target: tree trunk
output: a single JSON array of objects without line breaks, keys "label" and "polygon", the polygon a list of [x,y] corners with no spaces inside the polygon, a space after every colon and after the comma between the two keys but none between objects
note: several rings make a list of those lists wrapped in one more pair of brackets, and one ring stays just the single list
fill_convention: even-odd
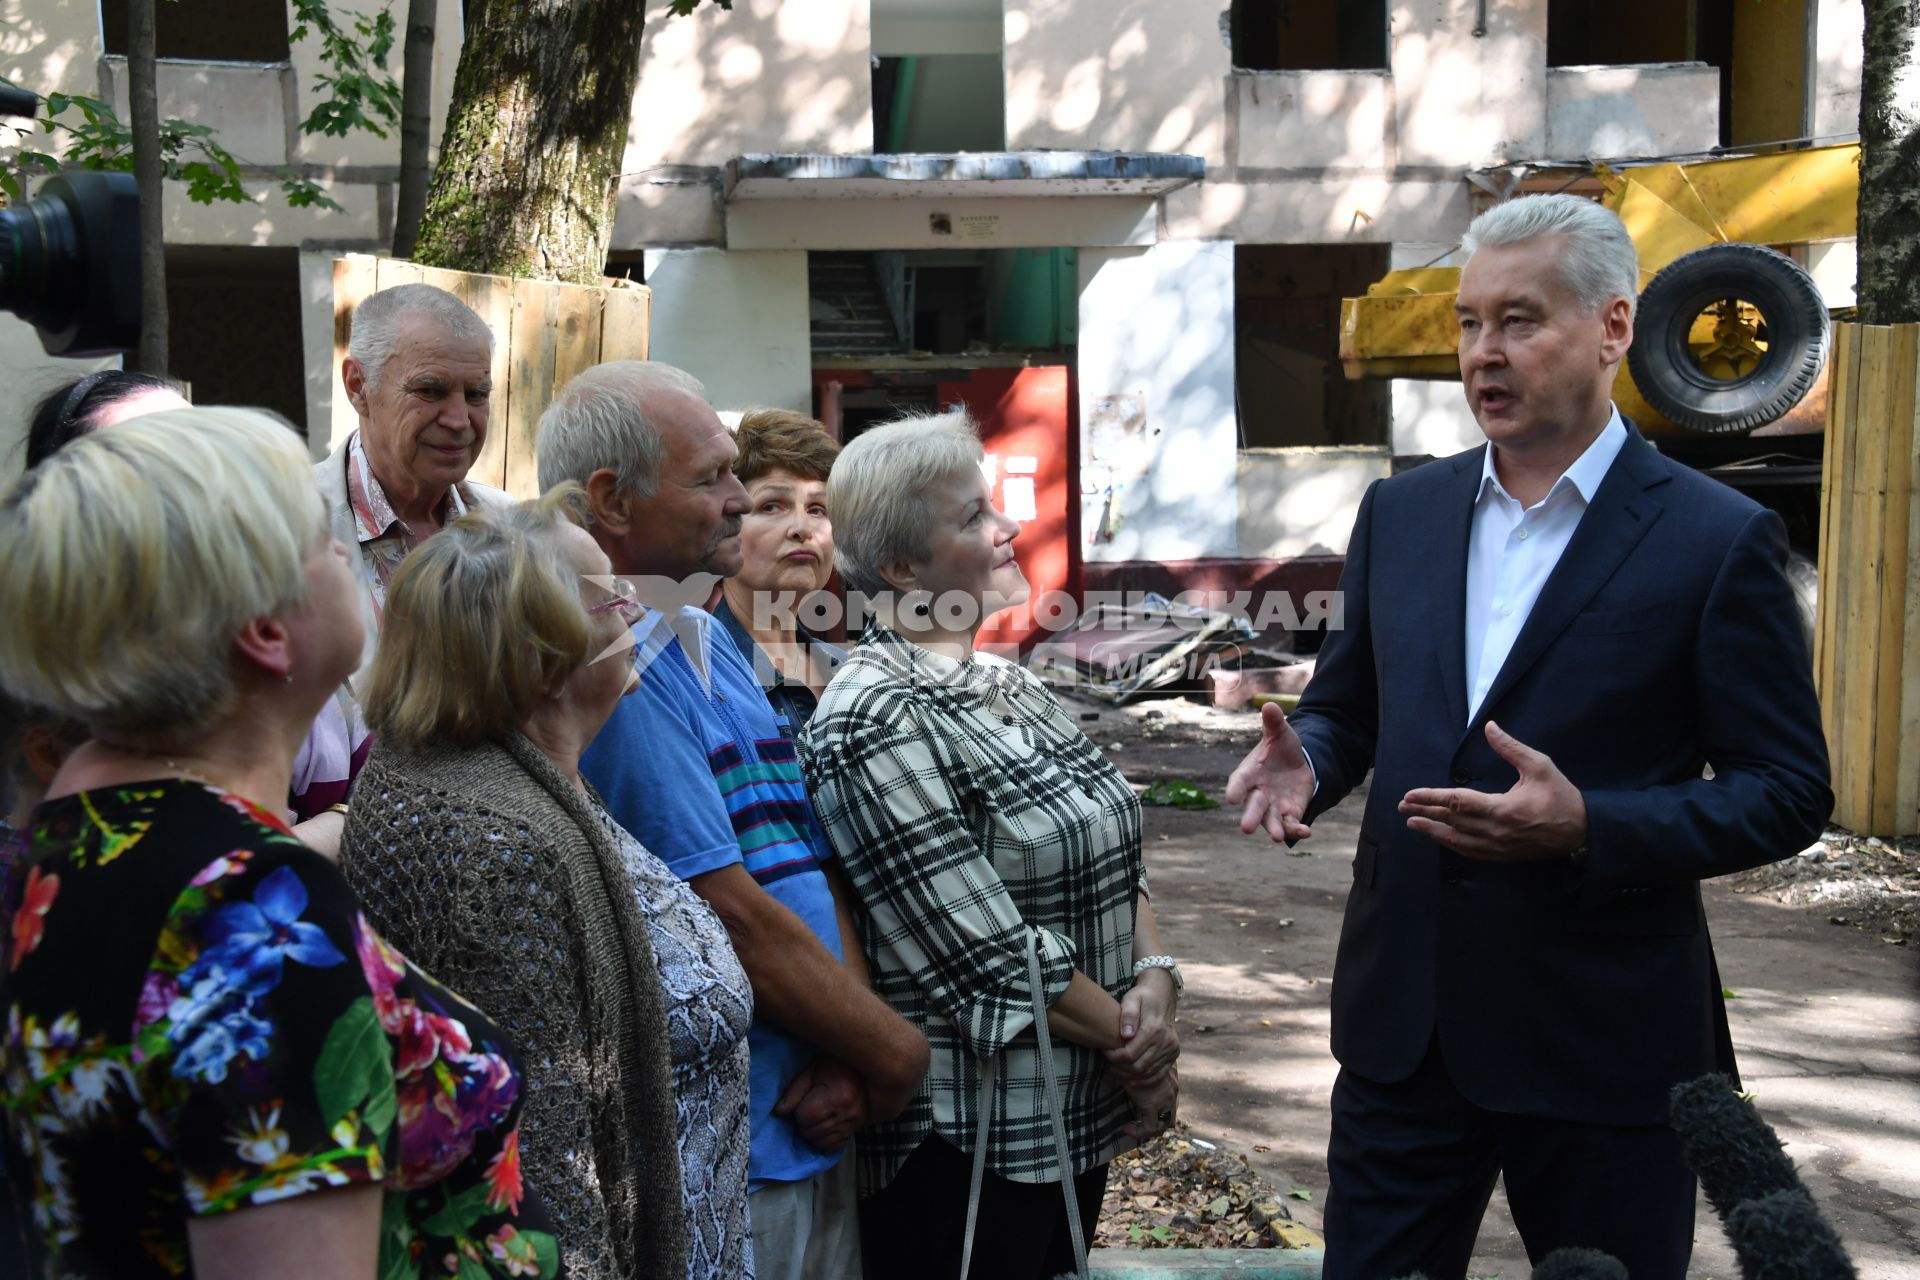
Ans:
[{"label": "tree trunk", "polygon": [[430,175],[429,160],[431,112],[432,58],[435,36],[436,0],[409,0],[405,31],[400,138],[401,148],[393,254],[402,259],[412,257],[422,217]]},{"label": "tree trunk", "polygon": [[1920,183],[1914,175],[1920,174],[1920,55],[1916,46],[1920,23],[1920,0],[1865,0],[1865,35],[1860,126],[1862,153],[1858,217],[1858,266],[1857,299],[1859,320],[1866,324],[1920,323]]},{"label": "tree trunk", "polygon": [[134,174],[139,197],[141,336],[132,364],[137,370],[163,376],[168,369],[169,330],[166,288],[163,200],[164,185],[162,157],[160,153],[155,54],[155,0],[130,0],[128,53],[129,123]]},{"label": "tree trunk", "polygon": [[614,196],[639,73],[644,7],[639,0],[477,0],[471,7],[441,150],[414,256],[422,265],[595,284],[602,278],[613,227]]}]

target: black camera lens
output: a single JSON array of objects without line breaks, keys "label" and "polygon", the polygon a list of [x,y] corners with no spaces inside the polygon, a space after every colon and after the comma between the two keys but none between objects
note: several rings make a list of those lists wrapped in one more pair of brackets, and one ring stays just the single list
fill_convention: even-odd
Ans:
[{"label": "black camera lens", "polygon": [[133,178],[125,173],[74,172],[49,178],[34,200],[0,210],[0,306],[34,325],[48,354],[76,356],[105,354],[132,349],[138,342],[140,327],[138,196]]}]

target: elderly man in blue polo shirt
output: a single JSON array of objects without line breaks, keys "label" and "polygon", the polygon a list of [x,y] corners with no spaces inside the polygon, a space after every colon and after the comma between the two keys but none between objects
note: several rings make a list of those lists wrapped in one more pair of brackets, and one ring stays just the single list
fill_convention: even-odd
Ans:
[{"label": "elderly man in blue polo shirt", "polygon": [[734,474],[735,443],[691,376],[659,363],[624,361],[599,365],[570,381],[541,420],[537,449],[541,487],[572,479],[587,489],[594,538],[651,607],[635,627],[641,681],[583,757],[581,767],[615,817],[683,878],[720,916],[752,984],[757,1008],[751,1031],[749,1204],[757,1275],[764,1280],[855,1280],[860,1272],[854,1186],[844,1147],[870,1119],[891,1118],[909,1101],[929,1060],[925,1038],[869,991],[846,897],[806,792],[791,740],[782,733],[754,671],[703,606],[717,580],[738,571],[746,491]]}]

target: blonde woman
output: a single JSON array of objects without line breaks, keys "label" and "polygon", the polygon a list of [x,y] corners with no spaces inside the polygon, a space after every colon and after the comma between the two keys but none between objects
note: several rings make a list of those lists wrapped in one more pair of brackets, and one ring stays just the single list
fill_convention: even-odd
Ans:
[{"label": "blonde woman", "polygon": [[30,1206],[33,1267],[44,1275],[353,1278],[445,1274],[445,1258],[478,1275],[554,1275],[561,1267],[550,1224],[517,1172],[522,1078],[513,1046],[480,1012],[422,974],[368,926],[338,869],[295,838],[279,817],[296,753],[316,713],[359,659],[362,634],[346,550],[329,537],[302,442],[271,416],[232,408],[153,413],[73,442],[26,476],[0,505],[1,681],[14,695],[85,724],[92,738],[66,757],[29,820],[27,850],[12,880],[0,1063],[7,1094],[8,1175],[15,1201]]},{"label": "blonde woman", "polygon": [[555,1207],[571,1268],[588,1277],[729,1280],[752,1273],[746,1215],[749,986],[717,915],[609,815],[579,772],[580,755],[636,680],[628,629],[639,607],[583,525],[584,494],[564,484],[536,502],[470,513],[409,554],[388,585],[381,645],[365,688],[376,742],[349,815],[341,863],[377,922],[424,964],[477,995],[526,1047],[531,1076],[524,1149],[526,1177]]}]

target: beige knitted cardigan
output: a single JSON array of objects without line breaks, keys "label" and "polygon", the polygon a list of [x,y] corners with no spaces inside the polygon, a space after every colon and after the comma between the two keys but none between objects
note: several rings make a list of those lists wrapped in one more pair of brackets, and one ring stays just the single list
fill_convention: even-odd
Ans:
[{"label": "beige knitted cardigan", "polygon": [[515,1038],[527,1088],[521,1122],[522,1174],[552,1215],[569,1274],[587,1280],[684,1280],[686,1244],[667,1033],[659,976],[630,874],[583,794],[529,741],[516,733],[504,741],[464,750],[400,751],[377,743],[353,790],[340,861],[373,926],[420,967],[483,1010]]}]

